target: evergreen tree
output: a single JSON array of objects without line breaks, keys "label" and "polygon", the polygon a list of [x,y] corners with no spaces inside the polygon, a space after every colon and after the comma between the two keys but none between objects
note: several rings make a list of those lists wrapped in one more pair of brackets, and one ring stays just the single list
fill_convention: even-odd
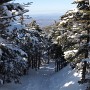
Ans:
[{"label": "evergreen tree", "polygon": [[21,43],[24,39],[23,40],[25,34],[25,30],[24,25],[19,24],[16,18],[17,16],[22,15],[26,12],[28,11],[24,9],[23,6],[18,3],[5,3],[12,0],[2,0],[3,5],[2,3],[0,6],[0,52],[1,50],[0,55],[0,59],[1,57],[0,64],[0,77],[1,75],[0,79],[4,82],[2,83],[8,82],[8,83],[14,80],[16,82],[14,83],[19,83],[19,77],[24,74],[24,71],[27,70],[28,66],[27,61],[28,63],[28,56],[21,48]]}]

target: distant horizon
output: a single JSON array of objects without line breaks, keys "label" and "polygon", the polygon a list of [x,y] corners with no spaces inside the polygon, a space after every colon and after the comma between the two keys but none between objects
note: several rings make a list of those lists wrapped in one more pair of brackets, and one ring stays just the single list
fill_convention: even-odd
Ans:
[{"label": "distant horizon", "polygon": [[60,15],[60,16],[64,14],[65,13],[53,13],[55,12],[51,13],[33,13],[27,12],[25,15],[38,16],[48,16],[53,15],[53,16],[57,15],[55,16],[59,15]]},{"label": "distant horizon", "polygon": [[41,28],[47,26],[54,24],[54,21],[59,21],[61,15],[59,14],[55,14],[51,15],[53,14],[47,15],[44,14],[44,15],[39,14],[41,15],[34,15],[30,16],[33,18],[26,20],[26,23],[33,21],[31,20],[36,20],[37,24],[39,24],[39,25]]}]

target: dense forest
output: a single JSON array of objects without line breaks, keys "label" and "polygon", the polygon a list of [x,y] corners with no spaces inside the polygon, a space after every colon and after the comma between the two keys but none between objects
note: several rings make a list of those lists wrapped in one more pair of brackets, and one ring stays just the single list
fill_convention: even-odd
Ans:
[{"label": "dense forest", "polygon": [[[57,75],[60,71],[60,75],[62,75],[61,73],[65,68],[71,70],[72,73],[76,73],[81,75],[80,79],[79,77],[76,83],[79,85],[81,85],[85,86],[84,89],[80,87],[81,89],[78,88],[79,87],[78,85],[77,89],[73,89],[75,90],[90,90],[90,77],[89,79],[90,73],[90,23],[90,5],[89,0],[74,0],[71,4],[76,4],[76,8],[72,10],[68,10],[65,14],[60,17],[60,21],[54,21],[56,22],[52,25],[51,25],[41,28],[38,24],[36,20],[32,20],[31,22],[27,23],[24,22],[24,19],[29,19],[31,15],[26,15],[24,14],[30,11],[24,8],[32,4],[32,2],[28,3],[24,4],[26,3],[21,4],[12,2],[12,0],[0,0],[0,86],[1,90],[7,90],[2,88],[5,85],[14,83],[21,84],[22,82],[21,78],[28,75],[29,77],[29,73],[38,72],[41,70],[44,72],[44,70],[42,70],[42,67],[45,66],[45,70],[47,66],[44,65],[48,65],[48,67],[53,65],[53,72],[57,73]],[[58,89],[54,89],[54,88],[51,90],[66,90],[62,88]],[[34,90],[41,90],[36,88],[35,86]],[[72,88],[66,89],[69,90],[73,90]],[[24,90],[31,90],[29,89],[21,89]],[[60,78],[58,74],[57,76],[59,78]],[[11,89],[6,89],[9,90],[13,90]],[[60,82],[58,84],[62,85],[60,83]],[[48,87],[47,90],[49,90]],[[14,89],[17,90],[19,89]]]}]

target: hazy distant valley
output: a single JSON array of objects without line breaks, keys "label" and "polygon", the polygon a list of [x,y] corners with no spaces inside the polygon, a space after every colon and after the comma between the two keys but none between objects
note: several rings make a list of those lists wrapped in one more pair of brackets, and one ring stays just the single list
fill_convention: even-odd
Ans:
[{"label": "hazy distant valley", "polygon": [[54,24],[54,21],[59,21],[61,15],[59,14],[54,15],[56,14],[54,14],[46,15],[42,14],[44,15],[33,15],[29,16],[33,18],[25,20],[25,23],[28,23],[32,21],[32,20],[36,20],[37,24],[39,24],[40,27],[43,27],[48,26]]}]

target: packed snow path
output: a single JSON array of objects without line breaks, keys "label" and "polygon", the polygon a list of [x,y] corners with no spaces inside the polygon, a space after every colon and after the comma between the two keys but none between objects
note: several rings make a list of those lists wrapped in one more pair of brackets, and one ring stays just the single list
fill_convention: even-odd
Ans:
[{"label": "packed snow path", "polygon": [[25,76],[23,76],[21,80],[21,84],[16,84],[12,83],[3,85],[0,86],[0,90],[85,90],[85,87],[82,85],[80,85],[77,83],[80,78],[80,75],[74,72],[74,70],[71,70],[68,65],[67,67],[66,67],[60,71],[56,73],[55,74],[54,67],[54,63],[52,62],[50,62],[49,66],[48,64],[44,65],[40,68],[41,69],[37,71],[33,70],[30,70],[29,74]]}]

